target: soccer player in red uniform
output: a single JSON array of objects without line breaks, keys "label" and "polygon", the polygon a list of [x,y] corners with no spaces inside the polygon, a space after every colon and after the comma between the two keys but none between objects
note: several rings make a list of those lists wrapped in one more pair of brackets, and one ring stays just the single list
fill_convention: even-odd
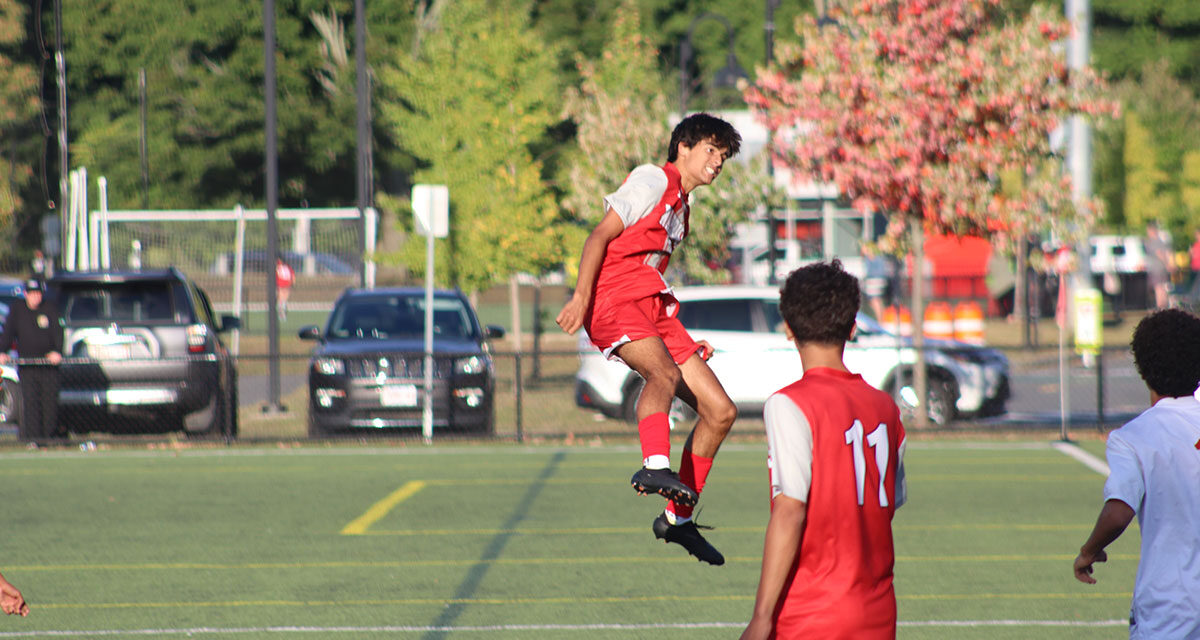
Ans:
[{"label": "soccer player in red uniform", "polygon": [[[632,171],[618,190],[604,198],[605,215],[584,242],[575,291],[555,320],[570,335],[585,327],[591,341],[608,357],[622,360],[646,381],[636,407],[643,463],[630,482],[640,494],[658,493],[671,501],[652,526],[655,537],[681,545],[699,559],[718,566],[725,558],[701,536],[691,516],[718,449],[736,417],[736,409],[706,362],[713,348],[704,341],[693,341],[677,318],[678,304],[663,276],[673,250],[689,231],[688,194],[698,186],[711,184],[721,172],[724,162],[738,152],[741,138],[728,122],[702,112],[683,119],[672,132],[666,165],[641,165]],[[700,416],[684,447],[678,475],[670,469],[670,425],[667,412],[675,395],[689,404]]]},{"label": "soccer player in red uniform", "polygon": [[764,408],[772,501],[753,616],[742,636],[742,640],[808,638],[870,640],[895,639],[897,614],[893,582],[894,553],[891,523],[896,508],[904,502],[906,492],[902,459],[906,441],[897,406],[888,394],[874,388],[847,370],[842,357],[846,340],[852,339],[860,298],[858,282],[835,261],[810,265],[792,272],[782,289],[780,308],[789,338],[795,342],[802,358],[803,378],[770,396]]}]

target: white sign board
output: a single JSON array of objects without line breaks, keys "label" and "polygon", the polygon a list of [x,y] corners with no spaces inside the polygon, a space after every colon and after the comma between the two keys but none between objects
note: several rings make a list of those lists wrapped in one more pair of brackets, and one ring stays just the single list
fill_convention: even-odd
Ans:
[{"label": "white sign board", "polygon": [[448,213],[448,188],[444,185],[437,185],[417,184],[412,187],[412,202],[416,229],[419,234],[427,237],[432,230],[432,236],[438,238],[447,237],[449,228]]}]

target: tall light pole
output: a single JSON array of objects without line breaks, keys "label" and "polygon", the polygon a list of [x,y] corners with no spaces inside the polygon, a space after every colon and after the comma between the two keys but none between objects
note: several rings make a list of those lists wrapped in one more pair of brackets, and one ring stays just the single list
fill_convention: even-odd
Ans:
[{"label": "tall light pole", "polygon": [[738,79],[747,77],[746,73],[737,61],[734,51],[734,31],[728,20],[723,16],[713,13],[705,13],[698,16],[691,22],[685,39],[680,46],[679,74],[680,78],[680,118],[687,117],[687,103],[691,84],[687,66],[693,55],[693,47],[691,43],[694,31],[698,23],[706,19],[714,20],[722,24],[726,29],[728,40],[728,48],[726,66],[714,73],[714,85],[718,87],[735,87]]},{"label": "tall light pole", "polygon": [[55,55],[56,77],[58,93],[58,114],[59,126],[58,135],[59,157],[59,215],[64,217],[63,222],[60,226],[63,231],[68,227],[65,218],[68,213],[68,181],[69,167],[68,148],[66,78],[63,46],[61,0],[55,0],[54,5],[55,29]]},{"label": "tall light pole", "polygon": [[[370,112],[370,100],[369,79],[366,62],[366,29],[365,0],[355,0],[355,51],[356,73],[356,203],[359,213],[358,232],[359,248],[365,251],[364,243],[366,238],[366,209],[372,205],[373,168],[371,163]],[[360,285],[365,287],[367,283],[366,264],[360,259],[359,269]]]},{"label": "tall light pole", "polygon": [[285,410],[280,404],[279,340],[279,320],[277,312],[277,286],[274,271],[279,254],[276,212],[278,207],[277,101],[276,75],[275,0],[264,0],[263,15],[264,41],[265,147],[265,189],[267,220],[267,251],[271,259],[268,268],[267,287],[267,305],[269,344],[269,400],[263,411],[274,413]]},{"label": "tall light pole", "polygon": [[[1068,167],[1072,181],[1072,200],[1076,206],[1081,206],[1093,196],[1092,156],[1092,141],[1091,130],[1084,116],[1076,113],[1068,120]],[[1090,0],[1065,0],[1065,16],[1072,26],[1072,35],[1067,44],[1067,66],[1071,73],[1080,73],[1087,67],[1090,49],[1090,31],[1091,25]],[[1084,287],[1091,287],[1090,264],[1088,258],[1090,254],[1090,242],[1084,237],[1077,248],[1078,284]]]},{"label": "tall light pole", "polygon": [[[766,202],[767,241],[768,245],[768,283],[776,285],[777,248],[776,250],[777,236],[775,215],[770,202]],[[766,0],[766,16],[764,25],[765,35],[765,64],[769,67],[773,61],[774,31],[775,33],[774,12],[781,0]],[[773,182],[774,178],[773,164],[772,133],[768,129],[768,136],[766,146],[767,175]]]}]

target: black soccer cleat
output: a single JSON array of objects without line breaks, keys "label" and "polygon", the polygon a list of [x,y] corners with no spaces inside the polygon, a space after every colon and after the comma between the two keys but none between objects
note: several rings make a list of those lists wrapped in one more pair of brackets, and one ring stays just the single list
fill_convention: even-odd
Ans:
[{"label": "black soccer cleat", "polygon": [[680,480],[677,474],[669,469],[649,469],[643,467],[632,476],[631,485],[641,495],[658,494],[682,506],[694,506],[698,500],[698,493]]},{"label": "black soccer cleat", "polygon": [[699,532],[699,527],[691,520],[685,523],[676,525],[670,525],[665,512],[656,518],[652,526],[655,537],[669,543],[675,543],[684,547],[690,555],[694,556],[699,560],[715,566],[723,565],[725,560],[723,555],[709,543],[705,539]]}]

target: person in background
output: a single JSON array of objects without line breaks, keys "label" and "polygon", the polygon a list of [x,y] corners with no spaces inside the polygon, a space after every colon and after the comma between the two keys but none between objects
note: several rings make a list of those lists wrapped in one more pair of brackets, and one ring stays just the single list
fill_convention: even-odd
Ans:
[{"label": "person in background", "polygon": [[887,256],[880,253],[877,247],[872,244],[864,244],[862,250],[864,258],[864,293],[873,314],[877,320],[882,318],[893,274],[893,264]]},{"label": "person in background", "polygon": [[1170,239],[1165,230],[1161,228],[1156,220],[1149,220],[1147,224],[1145,243],[1147,258],[1146,268],[1148,285],[1151,289],[1154,298],[1153,302],[1156,308],[1164,308],[1168,305],[1171,277],[1171,271],[1175,267],[1170,247]]},{"label": "person in background", "polygon": [[275,270],[277,293],[278,316],[280,320],[286,320],[288,299],[289,299],[291,289],[295,282],[295,273],[291,266],[287,264],[283,259],[277,258]]},{"label": "person in background", "polygon": [[1194,395],[1200,382],[1200,318],[1180,309],[1168,309],[1149,314],[1136,326],[1131,343],[1135,366],[1149,390],[1151,407],[1109,435],[1105,451],[1110,473],[1104,485],[1105,501],[1093,529],[1073,563],[1074,577],[1085,584],[1095,584],[1093,565],[1107,560],[1105,548],[1121,535],[1136,514],[1141,536],[1140,559],[1134,586],[1130,618],[1130,638],[1165,640],[1194,640],[1200,637],[1200,403]]},{"label": "person in background", "polygon": [[0,363],[7,362],[9,358],[8,351],[16,346],[18,357],[18,373],[22,395],[22,405],[20,415],[20,439],[41,443],[47,439],[65,436],[57,424],[58,395],[60,382],[58,366],[62,360],[63,336],[61,316],[58,309],[51,301],[44,300],[42,283],[35,278],[25,283],[25,304],[13,304],[0,337]]},{"label": "person in background", "polygon": [[1010,256],[1005,253],[1004,248],[1007,243],[1007,234],[998,233],[993,241],[985,281],[989,294],[995,303],[999,315],[1010,321],[1013,320],[1016,286],[1017,282],[1015,269]]},{"label": "person in background", "polygon": [[0,608],[6,615],[19,615],[23,617],[28,616],[29,608],[21,592],[2,575],[0,575]]}]

